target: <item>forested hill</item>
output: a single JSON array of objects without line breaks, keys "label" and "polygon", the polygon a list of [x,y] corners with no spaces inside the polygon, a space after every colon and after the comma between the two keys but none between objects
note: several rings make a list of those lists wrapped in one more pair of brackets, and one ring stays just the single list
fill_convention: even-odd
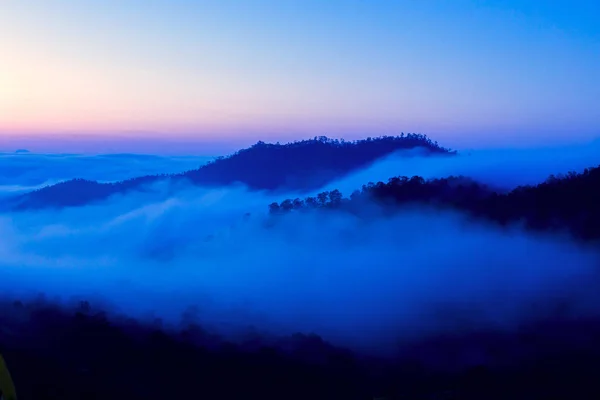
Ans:
[{"label": "forested hill", "polygon": [[369,183],[346,198],[337,190],[321,193],[315,197],[308,197],[304,199],[288,199],[280,203],[270,204],[270,211],[274,214],[318,209],[323,210],[342,210],[358,215],[365,214],[371,216],[372,204],[378,204],[385,213],[392,213],[402,210],[408,205],[422,205],[453,209],[465,212],[472,216],[503,224],[522,222],[529,228],[544,231],[553,230],[569,232],[577,238],[587,240],[600,240],[600,167],[586,169],[581,174],[571,172],[564,176],[552,176],[538,185],[519,187],[508,193],[498,193],[483,185],[465,177],[454,177],[426,180],[419,176],[390,178],[388,182]]},{"label": "forested hill", "polygon": [[260,142],[249,148],[240,151],[229,157],[217,160],[197,170],[182,174],[196,183],[204,184],[208,183],[218,185],[242,182],[253,188],[272,190],[281,188],[292,189],[314,189],[353,170],[363,167],[382,157],[399,150],[422,147],[431,153],[451,153],[448,149],[443,148],[423,135],[409,134],[405,136],[371,138],[352,142],[333,140],[323,137],[281,145]]},{"label": "forested hill", "polygon": [[252,189],[267,190],[313,190],[331,181],[360,168],[364,167],[380,158],[401,150],[422,149],[424,154],[451,155],[456,153],[437,144],[424,135],[418,134],[403,134],[399,136],[386,136],[355,141],[333,140],[323,136],[312,139],[285,144],[269,144],[261,142],[226,157],[220,157],[198,169],[172,175],[145,176],[115,183],[105,183],[76,179],[43,188],[20,196],[11,200],[11,208],[18,209],[76,206],[104,199],[112,195],[138,189],[145,185],[162,179],[187,180],[197,185],[210,186],[218,186],[241,183]]}]

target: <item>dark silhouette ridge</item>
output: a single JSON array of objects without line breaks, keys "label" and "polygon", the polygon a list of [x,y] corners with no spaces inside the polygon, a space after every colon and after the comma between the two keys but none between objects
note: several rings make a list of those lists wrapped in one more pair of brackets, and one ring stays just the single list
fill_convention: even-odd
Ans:
[{"label": "dark silhouette ridge", "polygon": [[524,222],[527,228],[539,230],[562,230],[567,231],[577,238],[587,240],[600,239],[600,167],[586,169],[581,173],[570,172],[565,176],[550,176],[545,182],[532,186],[521,186],[507,193],[499,193],[466,177],[454,177],[426,180],[419,176],[390,178],[387,183],[380,182],[363,185],[362,190],[357,190],[348,198],[344,198],[339,190],[321,193],[315,197],[308,197],[304,199],[287,199],[280,203],[274,203],[269,206],[270,212],[274,214],[315,209],[326,210],[337,209],[360,215],[374,203],[381,206],[385,212],[394,212],[407,205],[413,204],[464,211],[475,217],[488,219],[503,225],[510,223]]},{"label": "dark silhouette ridge", "polygon": [[[600,389],[597,384],[597,372],[600,368],[600,353],[596,339],[600,334],[600,321],[592,319],[553,318],[504,333],[483,331],[426,338],[401,349],[397,357],[388,359],[367,358],[327,344],[315,335],[298,334],[275,341],[255,336],[238,343],[228,342],[203,330],[198,321],[185,321],[177,331],[163,329],[159,321],[149,324],[123,318],[108,318],[105,312],[94,309],[85,301],[76,309],[61,308],[45,301],[0,303],[0,348],[14,379],[19,398],[23,400],[78,399],[200,399],[207,398],[230,399],[254,398],[267,399],[328,399],[360,400],[383,396],[389,399],[566,399],[600,399]],[[481,355],[478,362],[469,361],[473,353]]]},{"label": "dark silhouette ridge", "polygon": [[387,136],[354,141],[334,140],[322,137],[285,144],[270,144],[259,142],[249,148],[241,150],[227,157],[220,157],[197,169],[178,174],[145,176],[114,183],[101,183],[79,179],[75,179],[50,186],[11,199],[11,207],[16,210],[84,205],[94,201],[103,200],[113,195],[125,193],[132,190],[140,190],[146,185],[163,179],[184,180],[196,185],[211,186],[223,186],[237,183],[241,183],[254,190],[309,190],[318,188],[330,181],[370,164],[380,158],[400,150],[424,149],[425,154],[452,155],[454,152],[440,146],[422,134],[403,134],[399,136]]},{"label": "dark silhouette ridge", "polygon": [[382,157],[399,150],[415,149],[421,147],[434,154],[447,154],[451,152],[432,141],[424,135],[414,134],[393,137],[387,136],[350,142],[327,139],[325,136],[283,145],[260,142],[247,149],[241,150],[229,157],[217,160],[197,170],[183,174],[194,183],[224,185],[242,182],[251,188],[271,190],[280,189],[309,189],[316,188],[355,169],[360,168]]}]

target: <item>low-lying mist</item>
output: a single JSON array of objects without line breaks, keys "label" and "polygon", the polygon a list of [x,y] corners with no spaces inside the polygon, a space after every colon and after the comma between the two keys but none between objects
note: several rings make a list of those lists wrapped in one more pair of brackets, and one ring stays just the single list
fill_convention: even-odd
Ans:
[{"label": "low-lying mist", "polygon": [[469,151],[461,151],[455,157],[441,156],[422,157],[422,152],[415,150],[407,150],[399,152],[376,162],[367,168],[356,172],[328,185],[326,189],[338,189],[347,194],[370,181],[374,182],[381,181],[385,182],[392,176],[404,175],[409,177],[416,175],[429,179],[460,175],[468,177],[501,190],[509,190],[521,185],[530,185],[542,182],[552,174],[565,174],[570,171],[580,172],[587,168],[597,166],[600,162],[600,142],[596,141],[586,145],[552,146],[537,148],[505,149],[484,149]]},{"label": "low-lying mist", "polygon": [[177,173],[197,168],[214,158],[203,156],[196,157],[188,156],[164,156],[129,154],[84,155],[80,154],[48,154],[26,153],[22,154],[0,153],[0,196],[30,191],[66,180],[77,178],[107,182],[123,180],[145,175],[150,175],[166,173]]},{"label": "low-lying mist", "polygon": [[43,293],[49,298],[68,303],[73,297],[112,305],[107,310],[149,320],[156,318],[175,325],[190,306],[197,307],[199,322],[223,334],[235,334],[251,327],[255,330],[281,336],[296,332],[315,333],[336,344],[360,350],[392,352],[397,344],[431,334],[486,329],[514,329],[522,322],[547,316],[566,304],[574,315],[591,315],[598,300],[593,289],[599,258],[597,251],[571,242],[566,236],[535,236],[516,227],[505,229],[468,220],[463,215],[423,208],[409,208],[391,218],[360,219],[340,212],[293,213],[275,217],[267,215],[268,202],[284,199],[234,186],[220,189],[186,188],[165,199],[149,194],[131,193],[94,206],[50,211],[25,212],[4,215],[0,223],[1,292],[10,298],[27,299]]}]

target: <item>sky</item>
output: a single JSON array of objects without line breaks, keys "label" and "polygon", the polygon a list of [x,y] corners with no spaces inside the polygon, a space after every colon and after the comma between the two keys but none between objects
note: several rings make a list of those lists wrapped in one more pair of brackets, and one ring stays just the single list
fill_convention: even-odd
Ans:
[{"label": "sky", "polygon": [[524,146],[546,143],[586,142],[600,136],[600,16],[600,4],[595,1],[455,0],[451,1],[265,0],[230,1],[104,0],[55,1],[0,0],[0,150],[30,146],[49,151],[84,151],[97,145],[104,152],[130,151],[139,144],[144,152],[202,152],[213,155],[258,141],[284,141],[321,135],[352,138],[407,132],[425,133],[449,147]]}]

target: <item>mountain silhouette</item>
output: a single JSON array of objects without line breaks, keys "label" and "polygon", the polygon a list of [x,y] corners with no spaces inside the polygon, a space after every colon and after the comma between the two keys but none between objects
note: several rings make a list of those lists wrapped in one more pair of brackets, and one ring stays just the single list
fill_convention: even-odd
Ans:
[{"label": "mountain silhouette", "polygon": [[333,140],[323,136],[312,139],[285,144],[268,144],[261,141],[250,147],[239,151],[227,157],[219,157],[197,169],[177,174],[144,176],[114,183],[102,183],[81,179],[74,179],[40,189],[11,199],[10,207],[15,210],[21,210],[53,207],[57,208],[84,205],[133,190],[143,190],[144,186],[162,180],[181,181],[200,186],[222,186],[240,183],[245,185],[252,190],[307,190],[316,189],[355,170],[362,168],[382,157],[401,150],[422,150],[421,154],[452,155],[456,153],[437,144],[424,135],[418,134],[403,134],[399,136],[386,136],[355,141]]}]

